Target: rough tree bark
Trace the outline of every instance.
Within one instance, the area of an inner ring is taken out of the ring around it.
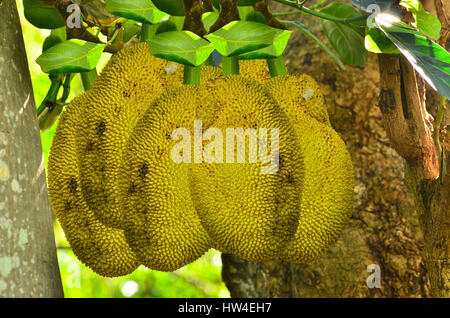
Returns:
[[[424,241],[419,226],[419,220],[412,195],[405,186],[404,159],[392,148],[383,125],[382,114],[378,106],[380,87],[377,57],[371,54],[368,63],[362,67],[347,66],[346,71],[340,70],[329,56],[307,37],[295,32],[289,43],[285,57],[290,73],[307,73],[318,81],[324,94],[332,124],[345,142],[351,154],[356,177],[354,212],[349,225],[337,243],[319,260],[310,264],[294,265],[276,261],[262,264],[247,262],[230,255],[223,255],[223,278],[233,297],[430,297],[430,286],[422,256]],[[366,268],[371,264],[378,264],[381,270],[381,288],[368,288],[366,281],[370,274]],[[321,34],[320,21],[316,17],[293,16],[288,18],[301,20],[316,34]],[[273,11],[286,11],[286,6],[272,5]],[[327,43],[326,39],[321,35],[322,40]]]
[[[0,1],[0,63],[0,297],[62,297],[63,293],[57,259],[52,223],[52,215],[48,199],[44,165],[44,160],[36,114],[36,109],[20,24],[15,1]]]
[[[383,88],[380,100],[387,101],[382,109],[386,129],[395,148],[406,160],[406,182],[414,195],[419,219],[425,242],[424,257],[431,285],[431,296],[436,297],[450,297],[450,173],[444,167],[449,167],[450,147],[436,147],[433,141],[433,130],[435,130],[439,139],[443,140],[445,127],[450,124],[449,115],[450,107],[447,107],[447,112],[438,128],[434,123],[439,105],[439,99],[435,91],[425,85],[423,80],[406,61],[393,57],[381,55],[379,60],[381,77],[381,84]],[[440,0],[431,1],[421,1],[426,9],[436,14],[442,23],[441,44],[445,46],[448,38],[449,28],[448,20],[450,16],[447,10],[442,10],[444,3]],[[439,158],[447,159],[446,165],[441,163]],[[382,98],[387,94],[393,97],[388,99]],[[397,83],[397,87],[391,87],[391,83]]]

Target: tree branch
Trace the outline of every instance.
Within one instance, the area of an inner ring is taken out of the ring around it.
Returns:
[[[253,7],[255,11],[259,12],[263,15],[266,20],[268,25],[275,28],[286,30],[287,28],[285,25],[273,16],[268,7],[265,0],[263,0],[259,2],[254,4]]]
[[[207,33],[202,21],[202,6],[203,4],[201,0],[183,0],[184,8],[186,13],[184,22],[183,29],[184,30],[190,31],[202,37]]]
[[[78,39],[90,42],[97,43],[103,43],[99,38],[92,34],[83,26],[79,28],[70,28],[66,27],[66,31],[67,39]],[[66,22],[71,13],[66,11],[68,6],[73,3],[69,0],[45,0],[45,4],[46,3],[55,7],[58,11],[64,20]],[[110,53],[116,53],[123,48],[123,43],[116,42],[115,44],[106,46],[104,51]]]
[[[432,138],[432,130],[428,127],[433,127],[429,121],[429,116],[425,108],[424,98],[420,97],[415,71],[411,65],[405,60],[401,60],[390,55],[380,54],[379,59],[381,82],[381,89],[379,102],[379,106],[382,112],[386,131],[395,150],[405,159],[411,164],[418,167],[422,173],[423,179],[436,180],[439,176],[439,167],[437,151]]]
[[[233,21],[240,20],[238,8],[238,0],[221,0],[221,8],[219,16],[217,20],[213,26],[211,26],[210,31],[211,33],[221,28],[227,24]]]

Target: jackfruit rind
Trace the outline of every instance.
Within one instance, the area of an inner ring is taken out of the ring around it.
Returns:
[[[126,275],[134,271],[140,264],[126,242],[123,231],[107,227],[98,221],[83,199],[75,151],[75,135],[77,131],[77,124],[83,112],[82,108],[91,104],[95,99],[86,93],[71,102],[61,116],[53,141],[49,157],[48,168],[48,176],[49,194],[51,205],[61,225],[73,251],[80,261],[100,275],[111,277]]]
[[[279,170],[273,169],[271,174],[262,174],[261,169],[263,165],[259,159],[257,163],[250,163],[247,155],[246,163],[226,163],[226,151],[223,150],[223,163],[204,163],[191,165],[189,176],[193,200],[203,226],[211,238],[214,248],[227,253],[232,253],[250,261],[262,261],[274,258],[293,236],[296,230],[301,199],[301,189],[303,177],[303,160],[293,130],[288,119],[274,99],[254,80],[234,75],[230,75],[202,85],[201,89],[209,92],[210,102],[220,106],[207,106],[219,110],[212,126],[221,130],[224,138],[223,145],[226,144],[226,128],[256,129],[266,128],[270,137],[272,128],[279,128]],[[250,143],[246,140],[246,150]],[[272,147],[268,147],[269,154]]]
[[[172,133],[177,128],[185,128],[192,132],[194,120],[198,118],[196,114],[196,107],[204,102],[204,97],[200,94],[198,86],[184,85],[179,87],[168,90],[157,99],[153,103],[135,127],[127,143],[119,176],[119,200],[123,209],[125,236],[132,249],[136,252],[140,261],[149,268],[162,271],[173,271],[194,261],[205,253],[210,247],[210,241],[206,232],[202,227],[191,198],[187,173],[190,163],[175,163],[172,159],[171,153],[173,146],[179,142],[172,139]],[[206,116],[213,116],[213,112],[201,111]],[[212,120],[205,118],[205,123]]]
[[[120,51],[117,56],[113,57],[106,66],[95,82],[91,90],[97,100],[83,117],[80,123],[80,132],[77,138],[77,148],[81,170],[81,179],[83,194],[89,206],[101,222],[109,226],[118,228],[122,228],[122,214],[119,208],[117,182],[118,172],[122,158],[122,153],[131,130],[153,100],[169,87],[181,85],[183,66],[154,57],[150,54],[147,43],[141,43]]]
[[[338,134],[330,127],[304,115],[303,119],[295,120],[293,124],[299,138],[301,150],[304,155],[305,172],[303,192],[298,227],[295,237],[281,252],[280,257],[288,262],[297,263],[308,263],[317,259],[336,241],[348,223],[353,210],[354,177],[352,161],[344,143]]]
[[[257,81],[262,84],[264,84],[271,79],[268,68],[267,61],[263,59],[256,60],[239,60],[239,69],[240,75],[247,78],[251,78]]]
[[[311,76],[304,74],[291,75],[278,76],[271,78],[269,82],[264,83],[266,87],[280,104],[294,105],[296,106],[283,109],[287,112],[288,117],[292,119],[299,116],[303,113],[321,122],[331,126],[326,106],[324,103],[324,98],[318,84]]]

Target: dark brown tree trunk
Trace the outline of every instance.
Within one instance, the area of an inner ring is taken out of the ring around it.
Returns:
[[[47,193],[44,160],[36,114],[36,109],[20,24],[15,1],[0,1],[0,172],[0,297],[62,297],[63,293],[57,259],[52,223],[52,216]]]
[[[223,277],[233,297],[430,297],[430,287],[422,255],[424,242],[414,202],[414,198],[405,185],[404,159],[392,148],[383,125],[382,114],[378,106],[380,83],[377,57],[371,53],[368,63],[362,67],[347,66],[345,71],[340,70],[330,57],[308,38],[296,32],[289,43],[285,57],[290,73],[307,73],[318,81],[324,93],[332,125],[344,140],[351,154],[356,178],[354,212],[348,227],[337,243],[319,260],[311,264],[295,265],[274,261],[267,263],[250,263],[229,255],[223,255]],[[373,273],[367,269],[372,264],[380,265],[381,274],[381,288],[368,288],[367,279]],[[320,21],[316,17],[293,16],[288,18],[301,20],[316,34],[321,34]],[[285,11],[286,7],[272,5],[273,11]],[[326,39],[321,35],[322,40],[327,43]]]

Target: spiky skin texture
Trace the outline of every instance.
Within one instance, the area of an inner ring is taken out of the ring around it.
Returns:
[[[331,128],[321,94],[314,80],[305,74],[293,77],[276,77],[266,84],[267,89],[279,100],[282,109],[288,114],[299,140],[300,147],[299,151],[304,155],[305,173],[298,228],[292,241],[280,253],[280,258],[293,263],[306,263],[314,261],[322,255],[338,238],[347,224],[353,210],[353,199],[354,177],[352,161],[344,143],[338,134]],[[305,91],[311,88],[317,90],[308,101],[304,99]]]
[[[290,119],[293,120],[297,117],[305,114],[315,119],[320,122],[331,126],[328,114],[327,109],[324,103],[324,98],[317,82],[311,77],[305,74],[296,74],[294,75],[278,76],[271,79],[265,85],[280,104],[287,105],[296,105],[296,107],[288,108],[284,109]]]
[[[165,92],[150,106],[144,116],[139,120],[128,141],[124,154],[124,159],[119,176],[119,201],[123,210],[125,235],[128,242],[142,263],[150,268],[162,271],[172,271],[192,262],[204,254],[210,247],[210,241],[206,232],[202,227],[191,198],[187,173],[190,164],[184,163],[177,164],[172,160],[171,151],[177,140],[172,140],[172,133],[178,126],[193,131],[194,120],[198,118],[196,107],[204,102],[204,98],[199,92],[199,87],[184,85]],[[211,112],[202,112],[207,115],[212,116]]]
[[[122,160],[122,153],[131,130],[153,100],[169,87],[177,86],[182,84],[183,69],[181,65],[154,57],[150,54],[147,43],[142,43],[124,49],[111,59],[95,82],[91,90],[97,100],[81,119],[79,133],[77,137],[77,149],[81,170],[81,182],[85,199],[89,206],[101,222],[111,227],[122,228],[122,214],[119,208],[117,181],[119,168]]]
[[[192,165],[189,173],[191,194],[202,224],[210,236],[213,243],[213,247],[223,252],[232,253],[250,261],[262,261],[274,258],[293,236],[297,227],[303,174],[303,160],[292,127],[274,99],[256,81],[238,76],[227,76],[205,84],[200,88],[209,94],[210,102],[214,104],[208,108],[219,109],[212,127],[220,129],[225,140],[226,128],[232,127],[251,128],[266,128],[270,137],[271,128],[279,128],[279,153],[280,163],[279,170],[272,174],[261,174],[261,160],[256,163],[249,163],[248,157],[245,163],[226,163],[226,150],[223,151],[223,163],[205,163]],[[250,149],[246,140],[246,149]],[[269,142],[269,153],[271,147]]]
[[[48,169],[48,175],[49,195],[52,208],[65,233],[67,239],[73,251],[80,261],[100,275],[111,277],[126,275],[134,271],[140,263],[126,242],[123,231],[105,226],[97,220],[83,198],[79,175],[79,168],[77,164],[75,149],[75,135],[77,131],[77,123],[89,104],[95,101],[95,97],[85,93],[83,96],[72,101],[60,118],[49,156]]]
[[[257,81],[262,84],[263,84],[271,79],[268,69],[267,61],[263,59],[259,60],[243,60],[239,61],[240,75],[247,78],[251,78]]]

